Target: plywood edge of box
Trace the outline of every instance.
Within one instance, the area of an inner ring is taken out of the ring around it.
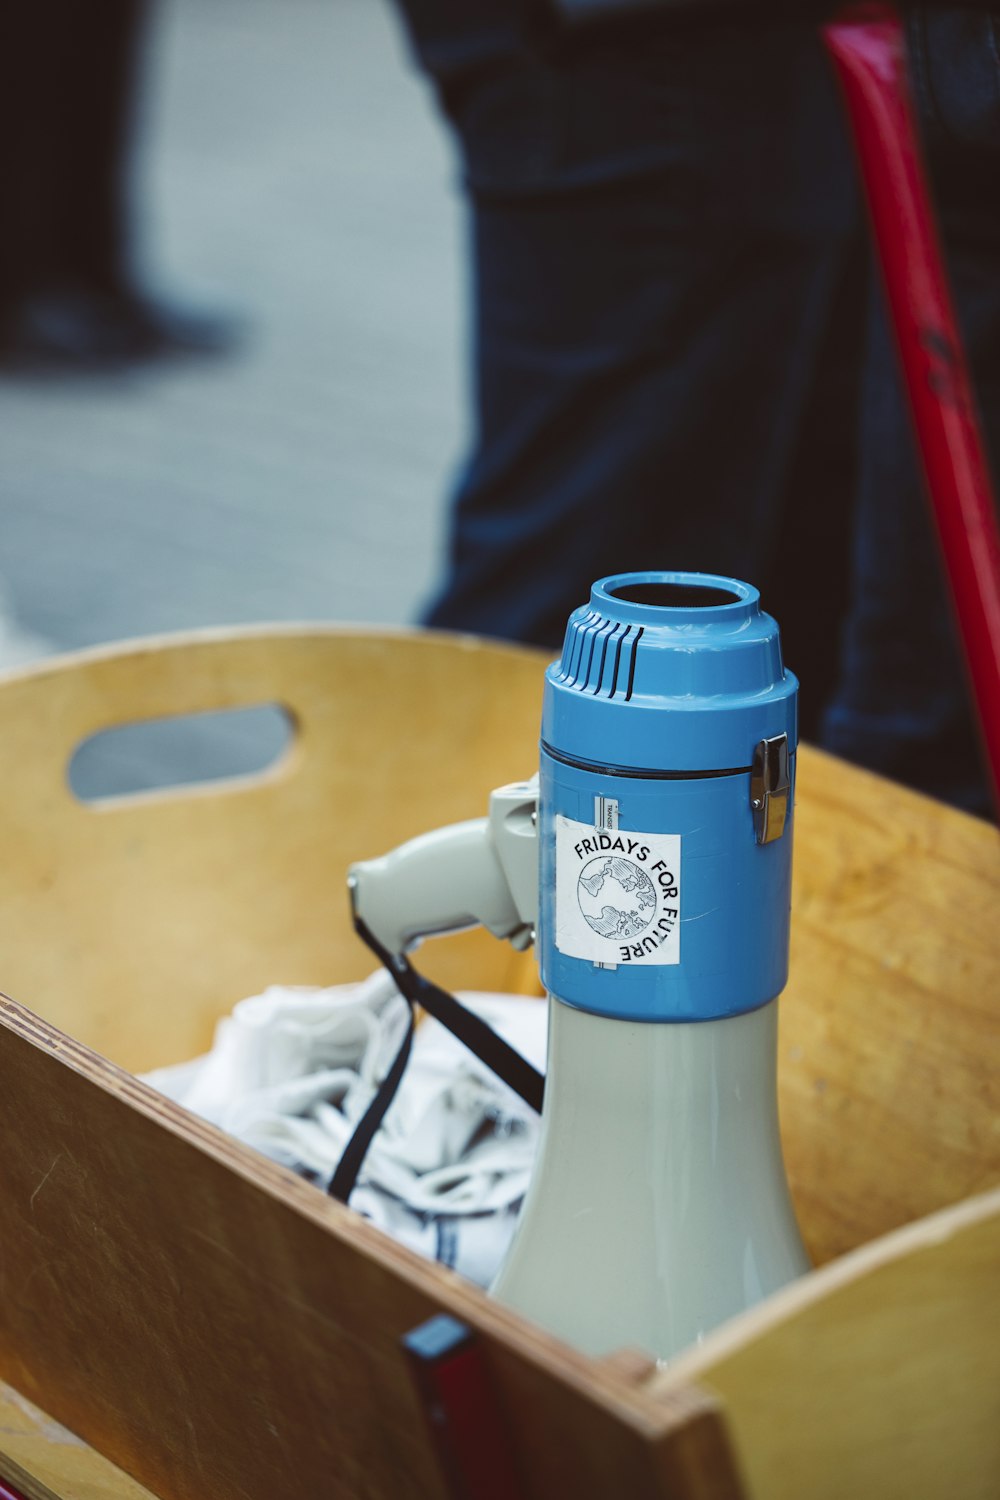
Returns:
[[[13,1484],[29,1500],[157,1500],[154,1495],[13,1388],[0,1382],[0,1479]]]
[[[839,1500],[844,1494],[885,1500],[936,1500],[944,1494],[984,1500],[997,1495],[1000,1467],[1000,1190],[993,1190],[900,1229],[829,1264],[708,1337],[669,1372],[651,1379],[648,1394],[668,1397],[675,1382],[699,1384],[722,1398],[751,1494],[761,1500]]]

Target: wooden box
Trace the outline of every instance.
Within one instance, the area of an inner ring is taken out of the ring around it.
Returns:
[[[160,1097],[132,1074],[203,1051],[218,1015],[270,982],[329,983],[363,976],[372,964],[348,927],[344,866],[426,828],[484,811],[488,789],[535,766],[543,657],[461,637],[290,628],[211,634],[82,654],[9,675],[0,683],[3,832],[0,890],[0,1062],[0,1473],[33,1500],[159,1495],[164,1500],[258,1500],[276,1495],[429,1500],[450,1494],[399,1340],[435,1313],[447,1311],[474,1331],[521,1496],[692,1500],[696,1497],[993,1496],[1000,1490],[1000,1082],[1000,854],[994,829],[804,748],[799,759],[792,981],[781,1004],[780,1087],[785,1155],[802,1228],[818,1269],[661,1371],[633,1353],[590,1361],[507,1311],[447,1270],[421,1261],[318,1191]],[[84,806],[67,790],[67,760],[77,743],[106,726],[163,715],[272,702],[284,704],[296,728],[292,749],[266,774],[220,785]],[[452,986],[532,989],[532,963],[480,934],[425,947],[423,966]]]

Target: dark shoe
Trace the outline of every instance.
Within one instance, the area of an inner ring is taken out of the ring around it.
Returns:
[[[120,329],[124,340],[138,358],[170,354],[221,355],[231,352],[245,337],[245,325],[235,315],[162,299],[132,291],[118,294],[107,300],[110,321]]]
[[[0,320],[0,362],[8,367],[54,372],[103,370],[175,355],[219,355],[231,352],[240,341],[244,328],[236,318],[163,301],[132,291],[111,293],[60,291],[28,295],[12,306]]]

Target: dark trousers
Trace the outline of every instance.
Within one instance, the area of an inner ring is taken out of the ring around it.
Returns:
[[[471,208],[476,438],[454,502],[448,576],[427,623],[557,646],[569,612],[585,600],[593,579],[622,569],[694,568],[748,578],[782,626],[787,661],[802,679],[802,731],[850,758],[969,806],[986,807],[981,769],[944,589],[871,265],[847,132],[829,68],[812,25],[785,23],[676,27],[660,23],[577,42],[533,25],[529,9],[510,1],[468,7],[451,0],[403,0],[416,47],[457,133]],[[990,69],[990,18],[951,15],[914,24],[929,145],[977,379],[996,436],[1000,278],[994,252],[1000,207],[991,132],[996,128],[997,72]]]
[[[114,291],[128,276],[128,153],[137,51],[146,8],[143,0],[8,0],[0,22],[0,309],[35,291],[66,285],[94,291]]]

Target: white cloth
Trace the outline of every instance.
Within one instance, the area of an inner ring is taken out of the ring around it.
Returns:
[[[218,1024],[211,1052],[200,1058],[145,1075],[153,1087],[279,1162],[303,1173],[325,1188],[346,1145],[398,1050],[407,1023],[407,1006],[387,974],[378,973],[361,984],[319,989],[274,987],[241,1002]],[[350,1205],[420,1254],[443,1261],[483,1286],[492,1281],[507,1249],[530,1174],[538,1133],[538,1117],[520,1098],[436,1021],[428,1017],[417,1029],[412,1054],[398,1093],[368,1151]],[[541,1070],[545,1064],[547,1006],[540,1000],[511,996],[466,994],[459,997]]]

